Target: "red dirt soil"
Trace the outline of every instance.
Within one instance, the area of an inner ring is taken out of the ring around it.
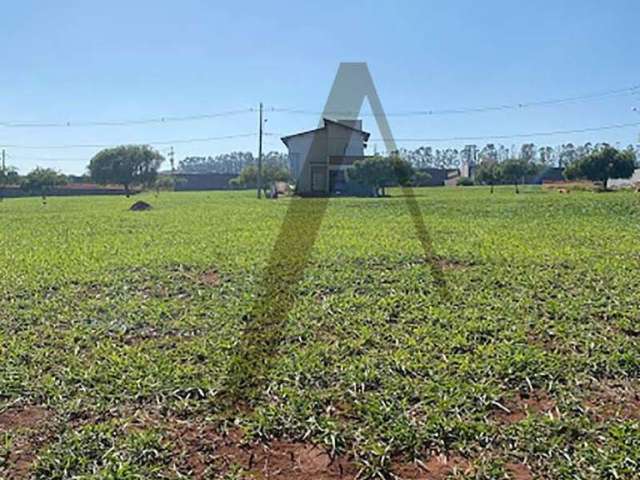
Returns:
[[[11,433],[15,436],[11,451],[8,457],[4,473],[10,478],[21,479],[26,477],[39,449],[47,440],[47,423],[52,414],[47,408],[39,406],[25,406],[12,408],[0,414],[0,433]]]
[[[535,480],[530,469],[526,465],[518,463],[510,463],[505,466],[505,468],[511,475],[514,480]]]
[[[426,463],[418,462],[397,465],[392,469],[394,475],[404,480],[445,480],[451,473],[469,472],[471,468],[469,462],[464,458],[460,456],[432,455]]]
[[[206,271],[199,276],[199,282],[205,286],[214,287],[218,287],[221,283],[221,279],[219,273],[214,269]]]
[[[590,396],[585,403],[586,411],[598,421],[605,421],[612,418],[630,420],[640,420],[640,392],[637,384],[627,385],[603,384],[594,392]]]
[[[315,479],[322,480],[341,479],[345,480],[354,479],[357,473],[355,466],[345,458],[339,457],[332,459],[324,449],[310,444],[277,440],[269,443],[245,443],[238,432],[222,435],[208,428],[185,424],[177,427],[174,434],[178,449],[177,453],[185,464],[180,466],[182,471],[186,468],[194,478],[201,479],[212,472],[223,474],[239,467],[249,476],[246,478],[281,480],[300,480]]]
[[[0,432],[4,432],[13,431],[21,429],[31,429],[37,427],[48,418],[50,412],[46,408],[38,406],[26,406],[21,408],[12,408],[0,414]]]
[[[554,400],[550,398],[545,392],[534,392],[527,395],[519,393],[516,398],[505,402],[503,408],[496,404],[496,410],[492,413],[492,417],[500,423],[509,424],[517,423],[532,414],[545,413],[552,413],[556,408],[556,404]]]

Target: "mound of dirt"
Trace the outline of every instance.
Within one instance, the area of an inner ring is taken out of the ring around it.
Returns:
[[[151,205],[143,201],[137,201],[128,209],[131,211],[146,211],[152,209]]]

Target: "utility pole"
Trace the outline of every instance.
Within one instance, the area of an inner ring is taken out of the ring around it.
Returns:
[[[5,149],[2,149],[2,172],[5,173],[6,171],[6,154]]]
[[[262,148],[263,126],[263,105],[260,101],[259,110],[259,144],[258,149],[257,172],[257,198],[260,199],[262,194],[261,195],[262,179]]]
[[[173,174],[175,173],[174,156],[174,149],[172,145],[170,148],[169,154],[169,158],[171,167],[171,173]]]

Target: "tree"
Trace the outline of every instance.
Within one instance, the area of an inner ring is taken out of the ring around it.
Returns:
[[[532,142],[527,144],[523,144],[521,147],[520,154],[520,158],[528,162],[533,162],[535,158],[536,151],[535,146]]]
[[[501,180],[501,167],[497,160],[490,159],[486,159],[481,162],[476,170],[475,177],[478,182],[483,183],[490,185],[492,195],[494,192],[494,185]]]
[[[210,156],[206,157],[188,157],[179,162],[178,171],[181,173],[230,173],[238,174],[247,166],[256,163],[256,159],[251,152],[246,152],[236,151],[218,155],[214,157]],[[288,163],[288,155],[280,152],[271,151],[263,155],[263,162],[272,161],[281,165],[287,169]]]
[[[537,168],[535,164],[525,158],[512,158],[514,159],[509,159],[502,163],[500,170],[501,176],[500,174],[501,179],[514,184],[516,193],[519,193],[518,183],[526,176],[536,174]]]
[[[17,170],[12,167],[7,167],[3,169],[0,167],[0,201],[3,201],[2,190],[3,188],[9,185],[17,183],[19,179],[18,175]]]
[[[562,144],[559,149],[558,162],[558,167],[565,167],[572,163],[576,160],[577,154],[575,146],[571,142],[566,144]]]
[[[429,185],[432,178],[431,174],[427,172],[418,170],[419,171],[416,171],[413,177],[412,184],[417,187],[425,186]]]
[[[375,156],[356,161],[352,167],[347,171],[348,179],[360,183],[370,188],[372,196],[386,196],[385,188],[394,184],[399,184],[405,186],[410,184],[414,177],[414,170],[410,163],[396,155],[393,155],[389,157]]]
[[[569,179],[576,179],[580,178],[602,182],[603,189],[607,190],[608,184],[608,180],[612,178],[630,178],[634,173],[636,166],[636,157],[634,149],[619,150],[607,144],[604,144],[597,147],[587,155],[576,160],[567,167],[565,174]]]
[[[396,155],[392,155],[391,157],[388,157],[389,166],[391,173],[390,183],[393,184],[395,180],[396,183],[402,186],[408,186],[413,182],[415,175],[415,171],[411,164]],[[384,193],[384,185],[383,187],[383,195]]]
[[[550,146],[541,146],[538,151],[539,162],[544,165],[550,165],[554,162],[555,154],[555,150]]]
[[[281,162],[276,159],[270,158],[265,158],[262,167],[262,188],[266,197],[271,186],[278,181],[290,181],[290,172]],[[240,186],[254,189],[257,185],[257,165],[251,164],[243,168],[239,176],[230,180],[230,183],[235,186]]]
[[[489,160],[498,161],[498,152],[494,144],[486,144],[480,152],[479,157],[481,161]]]
[[[37,167],[24,178],[21,185],[22,189],[34,195],[40,195],[42,199],[43,204],[46,204],[46,198],[56,187],[64,185],[67,183],[66,177],[53,169],[48,169]]]
[[[177,183],[176,179],[174,177],[166,175],[161,175],[156,178],[153,185],[155,193],[157,197],[161,191],[173,191]]]
[[[92,158],[88,167],[92,180],[99,184],[123,184],[127,198],[130,196],[130,188],[135,185],[141,185],[147,187],[152,186],[157,177],[157,172],[164,159],[160,153],[146,145],[125,145],[100,151]]]
[[[348,169],[347,174],[349,180],[363,185],[369,188],[371,196],[379,196],[385,182],[389,181],[390,172],[389,165],[385,158],[378,155],[354,162],[353,166]]]

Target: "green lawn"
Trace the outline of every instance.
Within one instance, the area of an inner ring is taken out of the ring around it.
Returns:
[[[287,320],[275,326],[278,342],[265,360],[264,378],[245,398],[230,394],[232,363],[241,342],[250,341],[251,312],[260,289],[271,251],[290,201],[306,201],[308,209],[319,208],[322,200],[255,200],[253,192],[177,193],[141,196],[155,207],[149,212],[128,212],[132,199],[109,197],[51,198],[45,207],[35,198],[0,202],[0,478],[82,479],[191,478],[389,478],[640,478],[640,195],[631,192],[558,194],[530,187],[518,196],[505,186],[492,195],[484,188],[419,189],[415,192],[433,243],[435,265],[444,272],[446,293],[435,287],[433,266],[425,260],[400,191],[385,199],[332,198]],[[290,237],[305,233],[303,215]]]

